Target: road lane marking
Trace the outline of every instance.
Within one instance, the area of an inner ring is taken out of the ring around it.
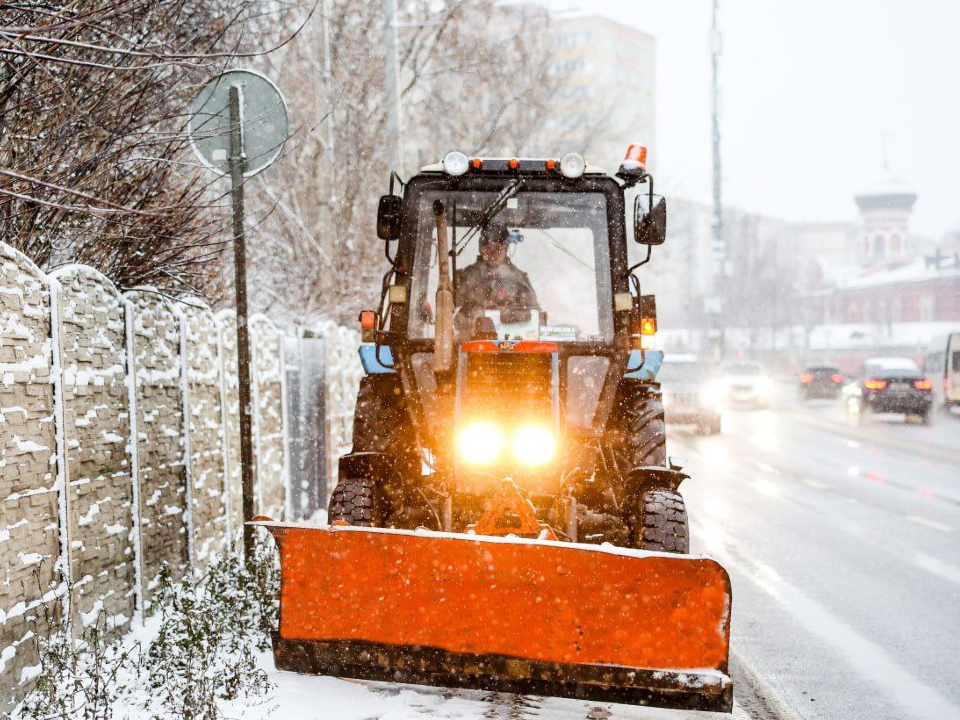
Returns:
[[[960,585],[960,569],[954,567],[922,552],[917,552],[914,557],[915,564],[921,568],[955,584]]]
[[[768,464],[757,461],[754,461],[754,465],[759,469],[767,473],[776,475],[780,475],[780,471],[774,467]]]
[[[811,479],[804,479],[803,482],[810,487],[817,489],[827,489],[831,486],[827,483]]]
[[[718,528],[697,522],[697,532],[712,538],[717,542],[708,547],[708,553],[718,558],[725,566],[735,570],[781,605],[791,617],[846,659],[847,663],[865,679],[899,703],[904,711],[903,717],[929,718],[933,720],[960,716],[960,708],[896,662],[886,650],[848,625],[824,605],[810,597],[786,581],[772,568],[754,559],[743,557],[733,549],[724,532]]]
[[[938,522],[922,516],[909,515],[907,519],[915,523],[923,525],[942,532],[953,532],[953,527]]]

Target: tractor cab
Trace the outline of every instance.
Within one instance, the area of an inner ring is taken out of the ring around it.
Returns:
[[[634,205],[634,237],[649,245],[662,243],[666,207],[653,201],[652,180],[639,161],[626,162],[617,179],[587,165],[581,156],[569,153],[559,160],[471,158],[455,151],[406,182],[402,198],[391,194],[381,199],[377,226],[393,261],[380,312],[373,316],[371,359],[400,373],[410,390],[415,419],[426,445],[457,468],[462,487],[476,471],[513,477],[530,489],[556,492],[556,476],[573,462],[588,468],[579,451],[587,438],[602,436],[618,385],[630,365],[641,365],[645,334],[655,329],[653,298],[638,295],[639,283],[628,264],[625,195],[641,182],[649,186]],[[450,308],[443,308],[444,283],[449,282]],[[651,221],[651,206],[662,219]],[[446,346],[449,358],[437,358]]]

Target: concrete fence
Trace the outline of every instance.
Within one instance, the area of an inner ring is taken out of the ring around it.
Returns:
[[[167,566],[175,579],[200,572],[238,536],[242,519],[235,316],[229,310],[215,314],[201,300],[173,300],[147,287],[121,294],[106,277],[88,267],[73,264],[46,275],[21,254],[0,242],[0,676],[0,712],[23,696],[39,670],[35,636],[65,621],[75,636],[95,622],[122,634],[136,615],[150,612],[161,569]],[[356,334],[330,323],[314,329],[279,328],[264,315],[251,318],[256,513],[291,519],[307,518],[323,507],[335,477],[336,459],[348,446],[359,371]]]

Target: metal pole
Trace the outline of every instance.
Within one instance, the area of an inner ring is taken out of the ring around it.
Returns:
[[[719,69],[721,49],[721,37],[718,25],[718,0],[713,0],[713,8],[711,34],[712,88],[712,140],[713,162],[713,201],[712,248],[713,281],[712,293],[714,297],[714,303],[711,311],[714,315],[712,325],[719,332],[717,349],[722,357],[724,346],[724,340],[722,303],[724,302],[726,262],[726,250],[724,236],[722,201],[721,147]]]
[[[398,59],[399,45],[397,31],[397,5],[396,0],[383,0],[384,23],[385,77],[385,98],[387,113],[387,136],[394,152],[393,168],[402,178],[404,174],[402,144],[401,103],[399,87],[399,76]]]
[[[229,87],[230,123],[230,166],[235,279],[238,373],[240,416],[240,447],[242,482],[243,538],[246,563],[252,562],[254,546],[253,528],[248,524],[254,517],[254,493],[250,359],[246,272],[244,217],[244,176],[246,161],[243,146],[239,87]]]

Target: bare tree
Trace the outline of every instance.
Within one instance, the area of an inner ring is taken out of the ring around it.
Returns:
[[[0,210],[0,237],[45,267],[79,260],[99,268],[122,287],[148,283],[172,290],[204,291],[217,279],[216,264],[225,216],[185,147],[185,108],[200,82],[246,49],[244,30],[263,24],[263,12],[277,10],[256,0],[120,0],[110,3],[82,0],[75,2],[0,2]],[[275,38],[258,34],[256,54],[268,48]]]
[[[300,120],[280,169],[263,178],[258,187],[258,213],[269,214],[254,238],[254,302],[260,307],[281,309],[297,320],[321,314],[352,322],[359,308],[375,304],[385,266],[382,242],[375,238],[374,223],[377,197],[388,191],[389,158],[384,150],[387,118],[384,97],[383,17],[381,0],[326,0],[303,37],[280,52],[264,58],[265,67],[284,87],[297,89],[288,95],[292,116]],[[531,4],[504,6],[494,0],[457,0],[439,4],[431,0],[400,0],[398,25],[405,164],[409,173],[454,148],[477,154],[509,156],[545,152],[543,140],[552,102],[563,89],[549,72],[552,56],[549,40],[550,17],[542,7]]]

